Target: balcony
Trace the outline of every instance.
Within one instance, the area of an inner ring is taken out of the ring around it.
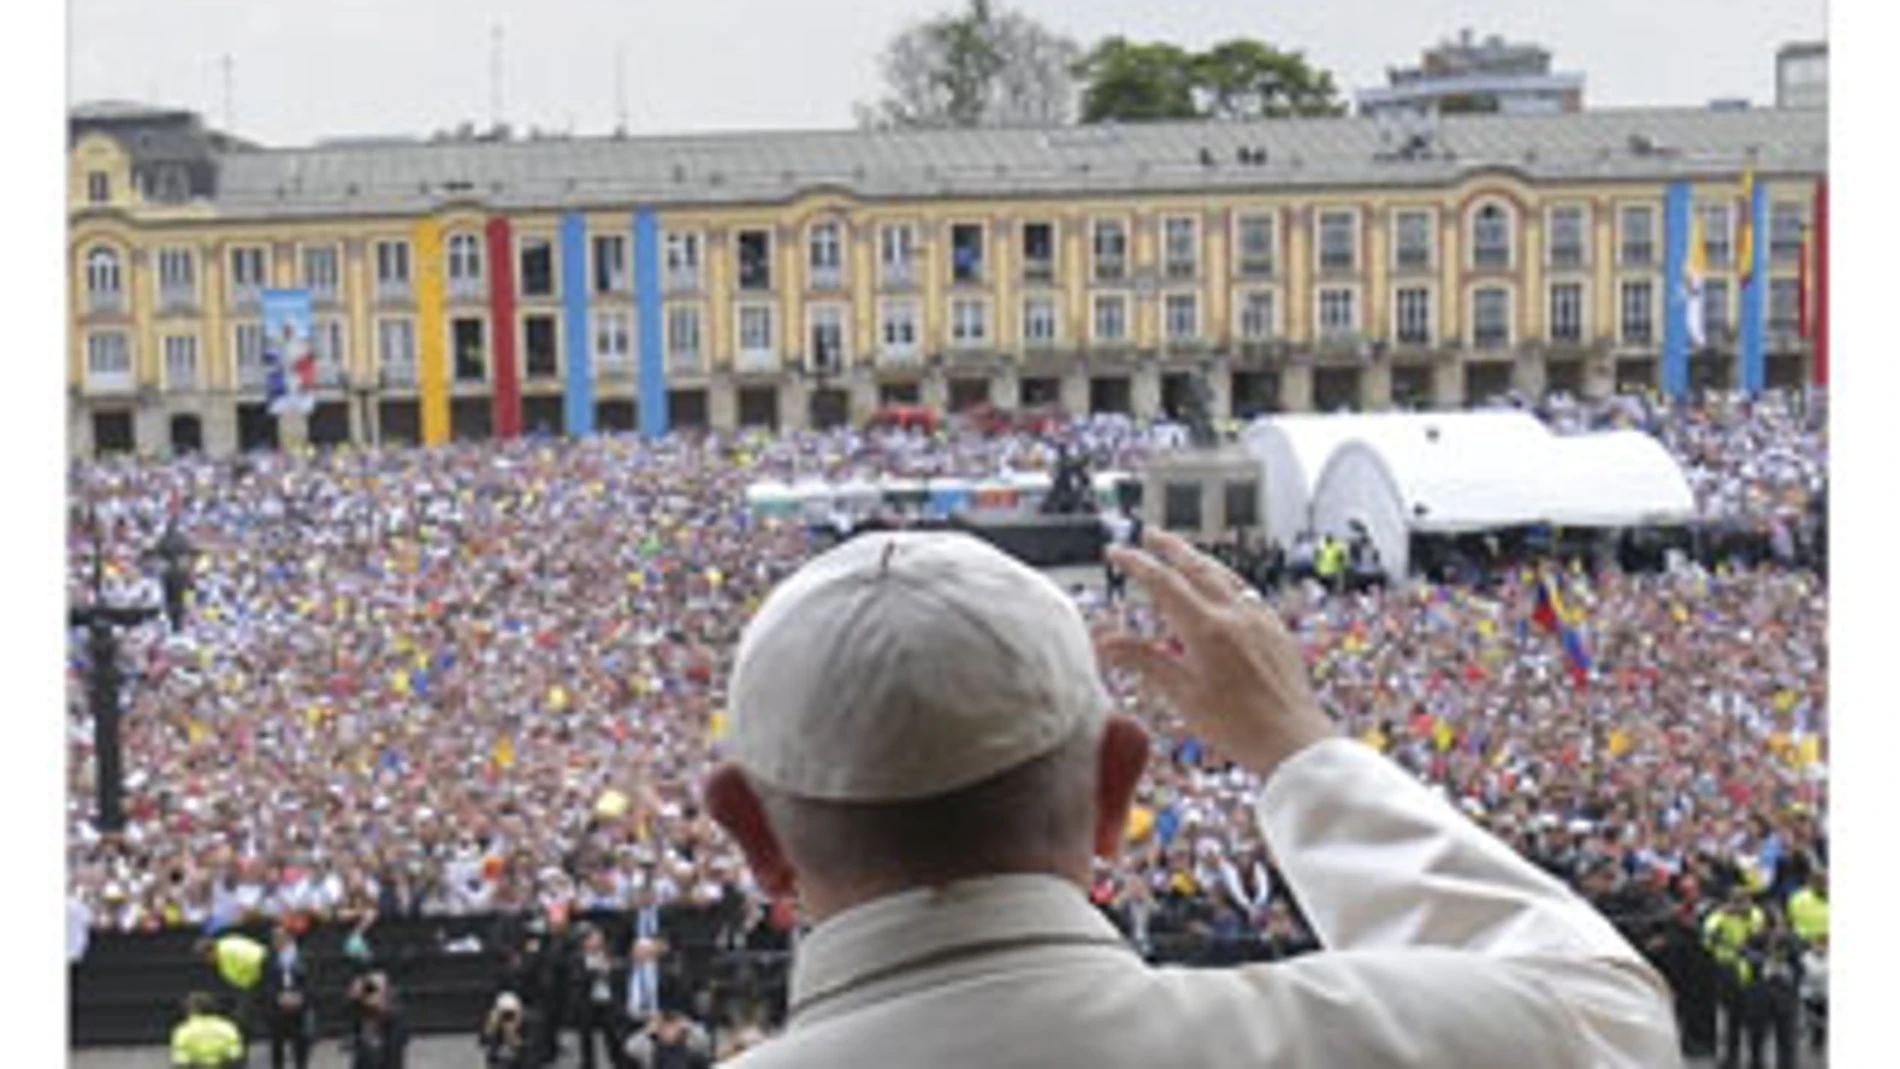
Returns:
[[[125,299],[122,291],[116,290],[93,291],[88,294],[87,311],[92,314],[117,314],[125,311]]]
[[[1175,260],[1167,262],[1164,272],[1166,279],[1174,281],[1184,281],[1193,280],[1197,273],[1197,264],[1191,260]]]
[[[267,372],[261,358],[255,359],[239,359],[237,366],[237,383],[240,390],[249,391],[261,391],[265,388]]]
[[[1026,260],[1023,267],[1023,282],[1028,285],[1049,285],[1055,282],[1055,268],[1053,260]]]
[[[664,288],[667,294],[688,293],[697,291],[700,287],[699,272],[696,266],[675,266],[667,270],[664,277]]]
[[[1126,278],[1127,268],[1125,259],[1118,257],[1113,258],[1098,258],[1094,266],[1093,277],[1096,282],[1120,282]]]
[[[734,371],[739,374],[751,375],[774,374],[779,373],[783,367],[781,354],[771,350],[741,350],[734,357]]]
[[[1323,253],[1320,259],[1320,270],[1325,273],[1332,274],[1351,274],[1356,268],[1355,257],[1349,253],[1335,253]]]
[[[603,383],[625,383],[633,381],[635,377],[635,369],[630,359],[624,354],[597,354],[594,366],[596,380]]]
[[[126,395],[135,392],[135,383],[133,374],[129,370],[120,372],[98,372],[88,370],[84,382],[84,392],[89,396]]]
[[[810,272],[810,288],[817,290],[834,290],[843,288],[843,271],[838,265],[812,266]]]
[[[915,345],[903,347],[885,347],[878,350],[875,360],[876,366],[883,369],[901,368],[906,369],[921,367],[923,363],[923,357],[921,351]]]
[[[1549,267],[1554,270],[1574,270],[1583,268],[1585,264],[1583,248],[1579,245],[1553,245],[1549,255]]]
[[[452,277],[447,280],[446,292],[448,299],[459,301],[475,301],[484,300],[488,294],[485,280],[480,277]]]
[[[1641,242],[1626,242],[1622,249],[1620,260],[1621,266],[1644,268],[1654,265],[1654,248],[1652,243],[1645,241]]]
[[[320,287],[313,286],[308,289],[313,304],[320,306],[335,306],[338,302],[338,293],[334,284]]]
[[[416,386],[416,368],[412,362],[392,362],[381,367],[379,371],[379,381],[384,388],[411,389]]]
[[[1271,278],[1275,272],[1275,264],[1272,256],[1263,254],[1250,256],[1243,255],[1239,262],[1239,273],[1241,277],[1251,279],[1262,279]]]
[[[691,350],[676,350],[668,353],[666,357],[666,367],[669,374],[696,376],[705,374],[706,368],[703,353],[696,349]]]
[[[253,284],[238,284],[233,287],[230,294],[230,302],[232,307],[239,311],[251,311],[257,309],[261,302],[261,287]]]
[[[909,262],[885,262],[880,265],[880,287],[887,289],[909,289],[915,285],[914,272]]]
[[[196,291],[189,287],[161,288],[158,300],[160,312],[174,314],[195,312],[197,303]]]
[[[378,304],[398,304],[410,302],[413,298],[412,285],[408,279],[388,279],[375,282],[374,298]]]

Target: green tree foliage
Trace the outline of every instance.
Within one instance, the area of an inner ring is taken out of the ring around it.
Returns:
[[[1198,54],[1165,42],[1137,43],[1118,36],[1103,40],[1076,66],[1076,75],[1083,80],[1082,122],[1094,122],[1200,118],[1245,119],[1344,114],[1330,73],[1314,67],[1299,52],[1283,52],[1260,40],[1240,38],[1222,42]]]

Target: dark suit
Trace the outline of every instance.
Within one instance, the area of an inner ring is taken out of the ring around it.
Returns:
[[[272,950],[267,957],[259,985],[260,1011],[269,1037],[272,1069],[284,1069],[286,1048],[290,1051],[292,1064],[298,1069],[306,1069],[316,1033],[315,1020],[315,1001],[308,958],[293,944],[286,951]],[[294,996],[297,1004],[287,1008],[284,1004],[285,996]]]

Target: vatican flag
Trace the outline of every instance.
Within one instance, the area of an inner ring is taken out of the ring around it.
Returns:
[[[1684,290],[1684,317],[1690,351],[1698,351],[1706,347],[1706,332],[1704,282],[1707,272],[1705,250],[1700,213],[1692,211],[1682,285]]]

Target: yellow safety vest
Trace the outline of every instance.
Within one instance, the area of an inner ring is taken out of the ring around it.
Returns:
[[[215,945],[216,968],[220,976],[233,987],[247,990],[255,986],[260,979],[267,952],[263,946],[252,939],[239,935],[220,938]]]
[[[171,1040],[171,1060],[173,1066],[197,1069],[217,1069],[234,1064],[243,1057],[243,1043],[237,1027],[225,1018],[213,1015],[191,1016],[175,1028]]]
[[[1323,577],[1330,577],[1339,573],[1343,567],[1344,557],[1344,547],[1337,543],[1322,543],[1318,551],[1315,567],[1316,573]]]
[[[1704,943],[1717,963],[1731,970],[1744,985],[1752,979],[1752,969],[1741,951],[1747,942],[1765,927],[1766,919],[1759,908],[1751,907],[1745,915],[1737,916],[1723,909],[1712,912],[1704,923]]]
[[[1827,899],[1808,888],[1801,888],[1790,897],[1788,905],[1789,919],[1797,935],[1806,942],[1813,943],[1828,936],[1829,905]]]

